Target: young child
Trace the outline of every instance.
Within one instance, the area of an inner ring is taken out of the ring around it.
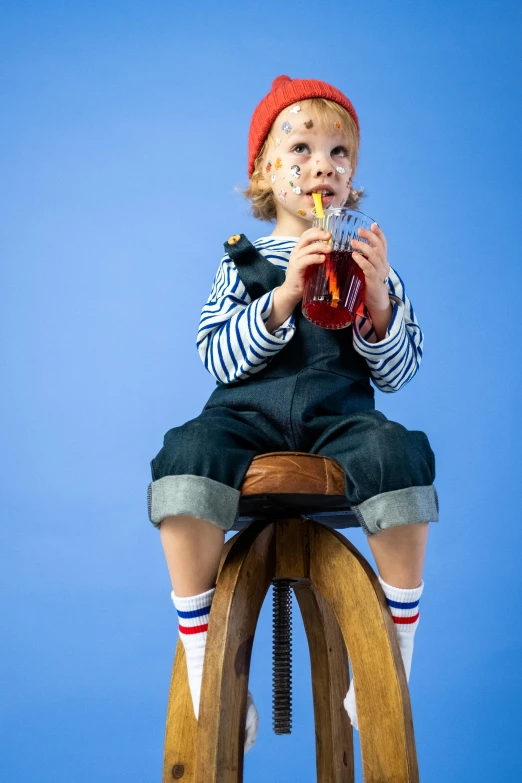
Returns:
[[[376,223],[359,233],[367,242],[357,242],[354,257],[365,276],[365,309],[350,328],[326,331],[305,321],[300,308],[307,267],[322,263],[330,249],[328,232],[311,227],[314,205],[311,192],[324,192],[323,206],[355,206],[363,193],[352,187],[359,149],[359,122],[352,104],[339,90],[324,82],[279,76],[253,113],[248,142],[249,197],[254,217],[275,223],[272,233],[251,243],[243,234],[230,236],[200,321],[197,344],[203,363],[218,383],[199,417],[166,432],[163,447],[151,463],[152,479],[148,493],[149,519],[159,529],[172,584],[172,598],[179,617],[179,632],[186,651],[189,684],[197,718],[207,626],[225,534],[235,522],[242,482],[254,455],[275,451],[301,451],[334,457],[345,470],[347,498],[368,539],[396,627],[407,677],[410,673],[414,635],[419,622],[419,602],[423,589],[422,573],[429,522],[438,521],[434,455],[424,432],[410,431],[376,411],[370,378],[381,392],[395,392],[414,377],[422,357],[423,336],[400,276],[388,265],[386,236]],[[245,751],[254,744],[259,717],[249,692],[246,718]],[[339,694],[354,726],[358,726],[353,681],[347,694]]]

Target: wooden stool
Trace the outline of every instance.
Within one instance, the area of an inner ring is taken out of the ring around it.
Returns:
[[[277,733],[290,732],[290,663],[289,602],[284,594],[293,588],[302,616],[310,650],[315,724],[317,783],[353,783],[354,772],[352,728],[343,704],[348,688],[348,652],[355,682],[364,783],[418,783],[418,772],[409,693],[393,619],[378,579],[368,562],[347,539],[334,529],[359,526],[344,496],[344,472],[335,460],[306,453],[279,452],[255,456],[243,483],[238,516],[234,528],[241,531],[225,544],[209,621],[199,716],[196,722],[189,690],[183,642],[178,641],[171,682],[166,729],[163,783],[181,779],[184,783],[238,783],[243,780],[243,754],[247,693],[252,646],[259,614],[269,586],[273,583],[275,616],[274,727]]]

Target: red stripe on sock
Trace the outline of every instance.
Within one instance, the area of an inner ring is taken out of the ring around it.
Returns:
[[[419,617],[420,613],[418,613],[414,616],[410,617],[399,617],[393,616],[394,622],[400,624],[411,624],[415,622]]]
[[[208,629],[208,622],[207,624],[191,627],[186,627],[179,625],[179,632],[186,634],[192,634],[206,632]]]

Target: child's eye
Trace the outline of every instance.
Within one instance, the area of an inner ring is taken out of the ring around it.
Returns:
[[[340,145],[332,150],[332,156],[338,157],[339,156],[343,156],[348,157],[349,155],[347,148],[344,146]],[[301,154],[302,149],[305,148],[309,150],[309,146],[303,143],[301,144],[297,144],[294,146],[292,151],[298,153],[296,154]]]

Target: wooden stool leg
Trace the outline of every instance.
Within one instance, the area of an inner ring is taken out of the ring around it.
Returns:
[[[184,783],[193,783],[195,772],[195,754],[197,723],[194,713],[188,680],[184,647],[182,641],[178,640],[172,673],[167,714],[162,783],[172,783],[173,780],[182,779]]]
[[[418,783],[418,771],[409,693],[396,631],[383,591],[371,566],[349,541],[338,533],[315,523],[310,524],[310,577],[315,587],[328,602],[336,616],[349,653],[356,689],[357,705],[364,783]]]
[[[337,621],[327,602],[312,585],[307,585],[304,581],[292,584],[301,611],[309,645],[311,663],[316,745],[317,783],[354,783],[354,765],[352,728],[343,701],[348,689],[348,662],[345,644]]]
[[[251,653],[255,630],[262,605],[273,578],[275,570],[275,532],[273,523],[251,525],[233,538],[219,574],[210,615],[203,675],[196,752],[196,783],[240,783],[243,779],[243,750],[245,733],[246,701]]]

